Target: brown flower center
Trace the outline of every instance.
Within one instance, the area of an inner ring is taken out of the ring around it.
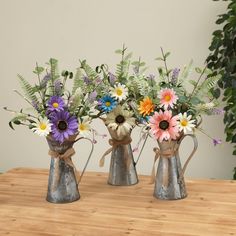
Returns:
[[[119,124],[124,123],[125,119],[124,116],[120,115],[118,115],[115,120],[117,124],[118,122]]]
[[[169,122],[165,120],[162,120],[159,124],[159,128],[163,130],[164,130],[168,129],[169,125]]]
[[[68,125],[66,121],[62,120],[58,121],[58,122],[57,126],[60,131],[65,131],[67,129]]]

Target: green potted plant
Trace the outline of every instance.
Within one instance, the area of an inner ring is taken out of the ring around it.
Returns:
[[[216,98],[220,97],[222,93],[222,98],[225,103],[224,110],[225,111],[224,118],[225,129],[226,137],[226,141],[232,143],[234,147],[233,155],[236,155],[236,102],[235,104],[236,98],[236,0],[229,0],[229,2],[226,13],[219,15],[217,20],[215,24],[223,26],[222,29],[219,29],[213,32],[213,36],[211,44],[209,48],[210,54],[207,58],[207,62],[208,68],[212,69],[216,73],[220,73],[222,77],[218,84],[219,87],[214,90],[213,93]],[[236,179],[236,166],[234,169],[234,179]]]

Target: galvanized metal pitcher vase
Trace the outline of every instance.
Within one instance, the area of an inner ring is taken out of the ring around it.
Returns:
[[[156,175],[155,180],[154,196],[159,199],[169,200],[173,200],[182,199],[187,197],[187,193],[184,178],[184,174],[187,166],[190,160],[193,156],[197,148],[198,144],[197,140],[195,135],[189,134],[181,136],[179,140],[174,140],[158,142],[159,148],[155,148],[156,155],[155,160],[159,157],[159,161]],[[194,144],[194,148],[184,165],[182,170],[179,153],[179,148],[182,141],[186,136],[192,137]]]
[[[53,203],[67,203],[75,201],[80,199],[79,189],[78,188],[78,184],[82,178],[82,177],[90,159],[91,155],[93,151],[93,142],[92,147],[87,161],[83,170],[79,178],[78,173],[71,159],[71,158],[75,153],[73,146],[76,142],[82,139],[87,139],[85,138],[80,138],[76,139],[77,134],[66,140],[62,143],[57,142],[50,136],[47,137],[47,141],[49,146],[49,154],[51,157],[51,161],[49,174],[48,185],[48,190],[46,200]]]
[[[137,162],[134,161],[132,148],[131,147],[131,142],[132,140],[129,134],[125,136],[118,136],[116,131],[112,130],[108,128],[111,138],[108,143],[112,146],[109,150],[107,150],[100,161],[100,166],[104,165],[105,156],[111,153],[110,169],[109,171],[108,184],[112,185],[121,186],[126,186],[133,185],[138,183],[138,178],[137,174],[136,167]]]

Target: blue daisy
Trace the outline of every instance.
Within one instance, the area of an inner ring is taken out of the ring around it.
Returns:
[[[98,106],[100,110],[106,113],[108,113],[114,109],[117,105],[117,101],[112,97],[107,95],[103,97],[98,101]]]

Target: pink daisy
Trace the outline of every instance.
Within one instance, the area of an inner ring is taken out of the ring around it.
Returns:
[[[157,112],[156,111],[152,117],[151,116],[149,121],[150,123],[150,127],[152,132],[156,139],[160,141],[161,142],[164,140],[175,139],[178,137],[179,133],[178,124],[177,119],[178,121],[178,117],[177,115],[172,117],[172,112],[167,110],[163,112],[163,111],[160,110],[159,113]]]
[[[178,97],[173,89],[167,89],[169,88],[161,90],[159,95],[161,106],[163,106],[165,110],[169,107],[173,108],[173,106],[176,102],[178,98]]]

